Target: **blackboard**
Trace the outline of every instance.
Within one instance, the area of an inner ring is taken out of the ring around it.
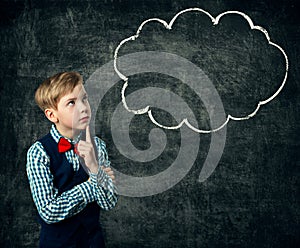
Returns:
[[[261,108],[253,118],[240,122],[230,121],[226,127],[226,141],[219,161],[213,173],[203,182],[199,182],[199,176],[208,155],[213,136],[209,134],[195,134],[199,139],[195,161],[184,177],[171,187],[159,193],[142,196],[131,196],[121,195],[117,207],[109,212],[102,212],[100,220],[104,228],[107,247],[298,247],[300,243],[299,180],[300,150],[299,135],[299,44],[300,40],[299,13],[299,3],[294,0],[266,0],[244,1],[228,0],[210,1],[133,1],[114,0],[96,1],[85,0],[73,1],[2,0],[0,4],[0,59],[1,164],[0,182],[1,190],[0,210],[1,214],[0,247],[37,247],[40,229],[35,218],[36,212],[31,196],[25,169],[27,150],[35,140],[48,132],[50,125],[34,102],[34,91],[45,78],[58,72],[72,70],[80,72],[87,83],[93,74],[105,65],[112,65],[115,50],[120,41],[134,34],[144,20],[155,17],[169,21],[181,10],[192,7],[202,8],[215,17],[224,11],[235,10],[247,14],[255,24],[265,28],[273,41],[284,49],[289,59],[289,71],[285,86],[275,99]],[[224,16],[218,25],[213,25],[207,16],[194,12],[179,17],[171,31],[152,22],[143,29],[140,38],[125,45],[120,51],[120,57],[136,52],[155,51],[174,54],[191,62],[201,69],[213,84],[222,102],[225,113],[240,116],[246,115],[254,109],[258,101],[273,94],[282,82],[285,71],[284,56],[275,48],[270,46],[261,32],[250,30],[248,23],[238,15]],[[152,176],[167,169],[174,162],[181,147],[181,130],[156,130],[166,144],[165,148],[155,159],[147,161],[135,161],[123,155],[118,149],[113,138],[112,121],[115,110],[121,101],[122,80],[118,79],[108,90],[95,110],[95,133],[106,142],[111,162],[116,170],[135,177]],[[192,122],[203,129],[211,129],[210,117],[205,105],[195,92],[186,84],[172,76],[152,71],[130,75],[126,96],[147,87],[161,88],[178,95],[192,110],[195,118]],[[142,150],[150,149],[149,133],[156,127],[145,114],[132,117],[128,130],[131,143],[135,148]],[[159,107],[153,107],[153,116],[162,123],[176,125],[176,118]]]

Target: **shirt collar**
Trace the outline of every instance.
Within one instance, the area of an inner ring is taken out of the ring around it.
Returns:
[[[81,131],[80,134],[73,140],[70,139],[61,135],[54,124],[53,124],[50,130],[50,133],[53,138],[57,144],[59,142],[60,138],[64,137],[65,138],[71,143],[74,144],[78,143],[81,137],[82,133]]]

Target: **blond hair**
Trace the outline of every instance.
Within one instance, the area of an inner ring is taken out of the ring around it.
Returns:
[[[46,79],[38,88],[35,93],[35,100],[37,104],[43,111],[48,108],[52,108],[57,110],[57,105],[60,99],[65,95],[73,91],[76,86],[80,84],[83,84],[83,80],[81,75],[77,72],[62,72]]]

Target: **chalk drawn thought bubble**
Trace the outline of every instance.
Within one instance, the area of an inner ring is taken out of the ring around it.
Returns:
[[[179,12],[173,17],[169,23],[162,19],[156,18],[148,19],[141,23],[137,30],[135,34],[126,38],[121,41],[115,50],[114,55],[114,68],[119,77],[124,81],[121,94],[122,98],[123,105],[127,111],[137,115],[143,114],[147,113],[151,121],[156,125],[161,128],[168,129],[177,129],[181,128],[185,124],[189,128],[194,131],[198,133],[211,133],[216,132],[220,130],[226,126],[230,120],[239,121],[247,120],[255,116],[259,110],[262,106],[267,104],[273,100],[280,93],[283,88],[285,84],[287,79],[289,66],[287,54],[285,53],[284,49],[277,44],[271,41],[271,39],[266,29],[260,26],[255,25],[249,16],[239,11],[227,11],[220,14],[216,17],[214,17],[208,12],[200,8],[189,8]],[[184,118],[175,126],[167,126],[160,123],[153,117],[150,104],[144,108],[136,109],[132,109],[128,107],[127,100],[125,96],[125,91],[128,86],[129,82],[128,77],[122,73],[119,69],[118,64],[118,57],[119,51],[124,44],[128,42],[137,40],[140,36],[141,32],[145,25],[155,22],[160,24],[164,26],[166,30],[171,30],[174,23],[179,16],[188,12],[200,12],[208,16],[212,22],[213,25],[218,25],[220,22],[222,17],[226,15],[238,15],[244,18],[248,23],[251,29],[259,31],[264,35],[269,45],[278,49],[282,54],[285,60],[285,73],[282,81],[280,85],[276,91],[270,96],[264,99],[259,101],[256,105],[255,109],[251,112],[243,116],[234,116],[230,114],[226,114],[226,118],[222,124],[217,127],[212,128],[208,130],[199,129],[194,125],[190,122],[188,118]]]

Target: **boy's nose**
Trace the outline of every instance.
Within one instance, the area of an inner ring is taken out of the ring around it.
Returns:
[[[87,112],[88,108],[86,104],[82,103],[81,102],[78,106],[77,104],[79,112],[83,112],[81,113],[86,112]]]

